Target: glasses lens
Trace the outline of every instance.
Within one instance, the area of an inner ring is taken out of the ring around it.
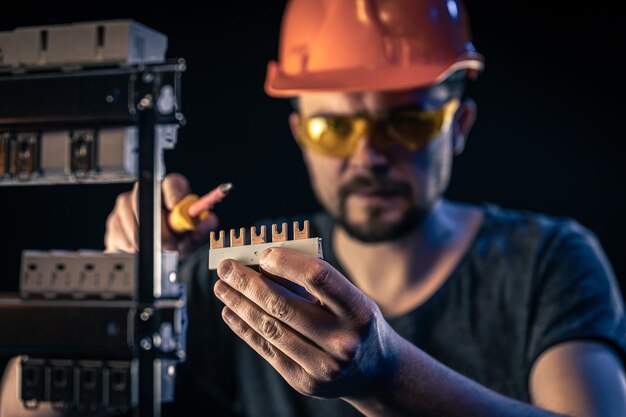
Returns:
[[[298,138],[301,143],[315,151],[330,156],[343,157],[351,155],[358,140],[366,126],[366,122],[357,117],[350,117],[334,116],[332,117],[315,117],[302,119],[302,133]]]
[[[458,99],[453,99],[440,108],[433,110],[420,110],[402,111],[391,115],[387,123],[387,130],[390,137],[394,140],[402,144],[410,150],[416,150],[421,148],[448,127],[454,112],[458,107]]]
[[[411,150],[415,150],[423,146],[440,131],[443,119],[442,115],[431,112],[413,111],[415,112],[402,112],[391,117],[387,125],[389,136],[404,145]]]

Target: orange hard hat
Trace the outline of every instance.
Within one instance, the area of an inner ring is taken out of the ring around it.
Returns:
[[[286,97],[308,92],[347,92],[392,90],[418,88],[441,81],[456,70],[466,70],[473,75],[483,69],[483,58],[472,46],[466,12],[459,0],[293,0],[288,3],[282,22],[278,62],[269,62],[264,90],[272,97]]]

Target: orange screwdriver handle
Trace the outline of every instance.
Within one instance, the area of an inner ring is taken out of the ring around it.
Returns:
[[[199,199],[199,196],[195,194],[189,194],[182,199],[173,209],[170,213],[168,218],[170,229],[176,233],[184,233],[188,231],[194,231],[199,223],[208,217],[209,213],[208,209],[201,211],[198,216],[192,217],[189,213],[189,207]]]

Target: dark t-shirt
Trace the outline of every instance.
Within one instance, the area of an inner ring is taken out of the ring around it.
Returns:
[[[530,368],[537,357],[548,348],[563,341],[582,339],[600,340],[615,348],[622,358],[626,358],[626,321],[622,298],[611,267],[596,237],[572,219],[551,217],[536,213],[505,209],[493,204],[484,204],[485,219],[471,246],[444,284],[426,302],[404,315],[388,320],[397,333],[450,368],[497,392],[522,401],[529,401],[528,380]],[[270,365],[242,341],[238,339],[222,321],[220,312],[223,305],[211,291],[217,275],[207,269],[208,247],[198,251],[181,265],[180,274],[187,283],[189,291],[189,326],[188,361],[178,369],[177,403],[165,407],[167,414],[217,416],[226,415],[264,417],[346,417],[361,415],[342,400],[321,400],[303,396],[290,387]],[[322,237],[325,260],[343,272],[332,251],[332,221],[325,213],[312,215],[312,236]]]

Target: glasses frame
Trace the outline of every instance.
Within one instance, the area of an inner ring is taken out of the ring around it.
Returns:
[[[444,102],[440,107],[433,109],[396,109],[381,114],[369,115],[322,115],[306,116],[300,115],[295,138],[299,146],[307,148],[324,155],[334,157],[348,157],[354,154],[361,139],[366,136],[375,149],[383,151],[394,145],[398,145],[411,152],[421,149],[442,133],[449,130],[455,115],[460,106],[461,100],[457,97],[452,97]],[[397,120],[398,116],[409,117],[415,120],[421,119],[428,123],[434,123],[438,125],[422,137],[406,137],[394,130],[392,121]],[[343,134],[333,133],[339,137],[343,136],[343,140],[335,140],[333,148],[329,147],[329,143],[323,144],[323,136],[330,124],[342,124],[349,127],[350,131]],[[319,129],[318,138],[314,137],[309,133]]]

